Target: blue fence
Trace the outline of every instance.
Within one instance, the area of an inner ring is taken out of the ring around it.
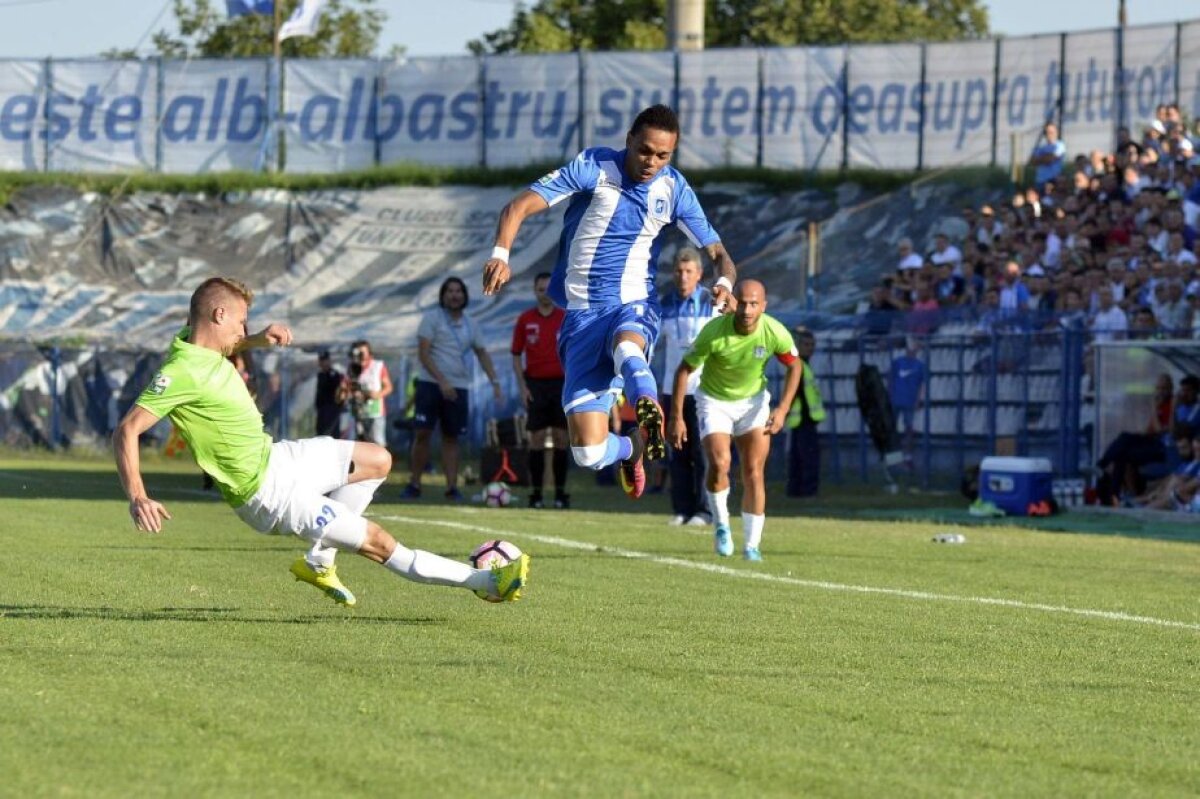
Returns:
[[[905,468],[914,483],[927,488],[954,488],[964,467],[996,452],[1048,457],[1060,475],[1075,475],[1091,454],[1091,398],[1083,395],[1085,333],[1074,331],[985,333],[950,329],[925,336],[909,336],[926,368],[925,397],[905,447],[911,458]],[[162,360],[159,352],[86,348],[66,348],[0,344],[0,426],[6,446],[19,447],[101,449]],[[864,336],[850,328],[821,332],[812,364],[829,413],[820,427],[825,478],[836,482],[874,479],[880,460],[863,424],[855,393],[854,378],[862,364],[874,364],[886,378],[892,361],[906,346],[905,336]],[[267,430],[279,439],[313,435],[316,355],[297,350],[280,350],[252,360],[250,366]],[[504,348],[494,351],[506,401],[496,408],[482,377],[472,391],[471,446],[481,443],[486,419],[517,414],[516,389]],[[376,354],[387,363],[397,389],[387,401],[390,420],[404,416],[405,388],[416,362],[411,353],[379,347]],[[408,433],[389,424],[389,445],[397,454],[407,451]],[[170,431],[165,422],[147,434],[145,445],[162,447]],[[786,455],[782,440],[774,449],[772,473],[779,474]],[[779,396],[781,375],[774,367],[769,374],[773,396]]]

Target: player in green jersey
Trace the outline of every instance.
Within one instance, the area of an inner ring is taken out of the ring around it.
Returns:
[[[742,515],[745,539],[743,555],[746,560],[761,561],[760,542],[765,519],[765,464],[770,450],[770,436],[781,431],[801,380],[803,366],[787,328],[765,313],[767,299],[764,285],[755,280],[743,280],[735,286],[736,311],[714,319],[703,327],[675,372],[670,437],[672,445],[680,449],[687,438],[682,405],[689,375],[703,365],[699,386],[695,394],[700,433],[707,461],[706,488],[715,528],[715,551],[722,557],[732,555],[733,547],[727,504],[729,489],[728,473],[731,462],[731,441],[736,443],[742,467],[743,487]],[[783,396],[773,411],[764,370],[772,355],[787,367]]]
[[[213,277],[200,285],[191,297],[188,325],[173,341],[164,364],[113,434],[116,464],[137,529],[159,533],[171,516],[163,505],[149,496],[140,472],[139,437],[165,416],[170,418],[204,471],[211,475],[224,498],[242,520],[261,533],[295,534],[311,542],[313,547],[290,568],[296,578],[313,585],[341,604],[353,606],[356,598],[337,577],[333,559],[337,550],[353,551],[412,581],[465,588],[494,600],[517,601],[528,576],[528,555],[494,570],[479,570],[425,551],[408,549],[362,514],[391,469],[391,455],[375,443],[343,441],[325,437],[274,443],[264,431],[260,412],[227,356],[251,348],[290,345],[293,333],[277,322],[251,337],[245,328],[253,294],[237,280]]]

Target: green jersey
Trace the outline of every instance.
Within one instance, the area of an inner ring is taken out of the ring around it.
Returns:
[[[765,367],[772,356],[798,356],[790,333],[783,324],[764,313],[759,318],[754,332],[744,335],[737,332],[734,326],[735,314],[727,314],[712,320],[702,328],[682,360],[695,369],[703,365],[699,388],[706,394],[718,400],[733,401],[750,398],[766,387]]]
[[[168,416],[190,448],[199,467],[212,477],[227,502],[234,507],[242,506],[258,489],[266,470],[272,441],[264,431],[262,417],[243,379],[231,362],[219,352],[186,342],[189,331],[185,328],[173,341],[165,362],[135,403],[158,417]]]

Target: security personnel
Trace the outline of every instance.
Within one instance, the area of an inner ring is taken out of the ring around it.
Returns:
[[[795,329],[797,350],[804,365],[801,387],[788,415],[787,424],[791,428],[786,492],[789,497],[814,497],[818,490],[820,471],[820,455],[818,425],[825,418],[826,414],[816,377],[811,366],[811,358],[815,348],[815,339],[811,331],[801,325]]]

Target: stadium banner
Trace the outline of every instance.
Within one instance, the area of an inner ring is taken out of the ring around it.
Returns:
[[[269,128],[268,101],[269,61],[265,59],[161,61],[162,98],[159,125],[161,171],[169,173],[199,173],[234,170],[248,171],[262,168],[264,140]]]
[[[683,135],[678,146],[677,159],[679,166],[752,166],[757,162],[759,114],[759,53],[753,49],[680,52],[678,64],[678,96],[673,105],[679,114]]]
[[[1130,127],[1135,140],[1140,138],[1143,127],[1153,119],[1156,107],[1161,104],[1174,102],[1177,96],[1176,77],[1176,25],[1158,25],[1124,29],[1122,46],[1123,59],[1124,114],[1121,121]]]
[[[1182,113],[1185,118],[1200,118],[1200,20],[1182,24],[1180,31],[1178,64],[1179,76],[1178,97]]]
[[[584,59],[585,101],[584,109],[585,147],[602,146],[623,148],[625,135],[637,114],[647,106],[657,103],[672,103],[675,81],[675,58],[671,52],[589,53]],[[681,135],[689,138],[700,133],[694,128],[681,126]],[[711,108],[714,98],[703,101]]]
[[[154,170],[156,166],[156,135],[154,122],[158,95],[156,61],[104,60],[100,61],[62,61],[53,63],[50,88],[45,101],[44,137],[48,147],[47,167],[49,171],[76,172],[101,172],[137,170]]]
[[[360,135],[365,137],[378,136],[381,163],[408,162],[448,166],[464,166],[484,163],[483,136],[484,103],[481,97],[479,81],[480,72],[478,59],[472,56],[456,57],[425,57],[383,62],[375,122],[367,125]]]
[[[992,41],[927,44],[925,83],[923,87],[925,110],[922,144],[922,166],[929,167],[989,164],[992,156],[992,122],[996,44]]]
[[[849,145],[848,164],[851,168],[896,169],[912,168],[917,164],[924,88],[920,82],[922,51],[921,45],[901,44],[856,46],[849,50],[848,88],[845,106]]]
[[[901,169],[1027,160],[1047,119],[1059,120],[1070,154],[1109,148],[1122,122],[1137,133],[1159,103],[1179,100],[1186,114],[1200,116],[1200,21],[1169,25],[951,43],[728,50],[406,58],[395,60],[286,60],[283,79],[284,169],[295,172],[335,171],[393,162],[501,167],[564,161],[583,146],[618,146],[638,110],[658,101],[678,106],[683,134],[678,158],[684,168],[748,165],[800,169],[855,167]],[[23,170],[199,172],[267,168],[273,111],[269,59],[189,60],[90,60],[0,60],[0,167]]]
[[[1017,147],[1016,162],[1025,161],[1040,139],[1041,129],[1045,122],[1057,120],[1060,89],[1059,67],[1062,43],[1061,35],[1040,35],[1028,37],[1007,38],[1000,40],[1000,66],[997,84],[996,161],[1003,164],[1013,159],[1012,146]],[[1073,154],[1077,151],[1072,142],[1067,141],[1068,153]]]
[[[1114,30],[1107,30],[1072,34],[1066,37],[1066,72],[1062,102],[1060,133],[1067,148],[1069,160],[1079,153],[1087,153],[1093,150],[1109,151],[1114,147],[1118,113],[1117,58],[1117,36]]]
[[[48,73],[47,62],[35,60],[0,60],[0,97],[3,103],[0,107],[0,169],[8,171],[41,171],[45,164],[44,116],[42,112],[45,94],[45,83]]]
[[[763,51],[763,84],[761,117],[762,163],[764,167],[781,169],[800,168],[815,170],[839,168],[843,159],[842,84],[846,61],[846,48],[842,47],[768,49]]]
[[[377,127],[376,122],[376,81],[380,62],[372,60],[325,60],[293,59],[285,62],[283,123],[285,132],[288,172],[335,172],[368,168],[376,162]]]
[[[488,56],[483,64],[486,108],[486,161],[489,166],[518,166],[533,163],[562,163],[571,160],[580,149],[579,114],[580,105],[579,54],[566,53],[532,56]]]

